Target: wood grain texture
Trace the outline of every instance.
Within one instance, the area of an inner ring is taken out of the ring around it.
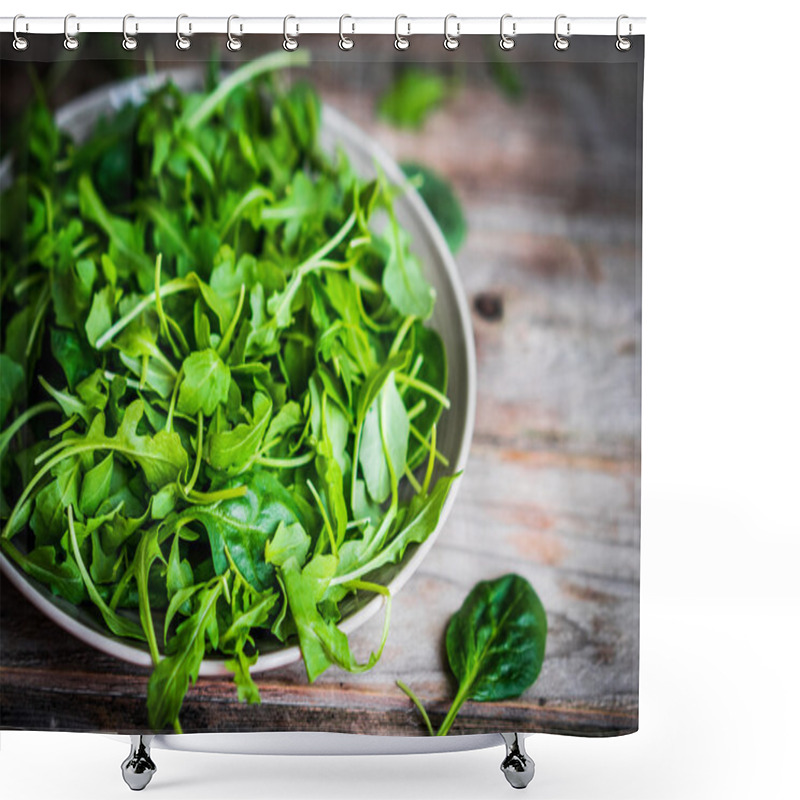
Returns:
[[[548,613],[550,629],[543,671],[537,682],[519,700],[465,705],[452,733],[518,729],[607,736],[636,730],[638,714],[640,394],[641,312],[636,136],[636,80],[623,70],[607,74],[588,65],[517,64],[528,87],[524,98],[511,104],[486,77],[485,65],[470,65],[454,98],[432,116],[423,133],[397,131],[374,119],[375,101],[394,68],[385,62],[352,84],[341,79],[352,67],[334,65],[317,72],[326,100],[376,136],[394,157],[432,165],[452,182],[469,218],[469,237],[457,260],[472,307],[478,359],[478,409],[473,447],[454,510],[432,551],[393,603],[391,633],[382,659],[372,671],[355,677],[332,668],[310,687],[300,664],[256,676],[263,704],[243,707],[231,679],[203,679],[189,691],[181,717],[184,731],[317,730],[401,735],[423,733],[418,714],[394,683],[399,678],[412,687],[429,708],[434,725],[444,717],[454,690],[447,669],[442,639],[448,621],[475,582],[516,571],[534,585]],[[33,610],[5,580],[0,601],[0,727],[138,732],[146,728],[145,696],[148,673],[92,651]],[[382,619],[374,618],[352,636],[355,652],[363,657],[379,642]]]

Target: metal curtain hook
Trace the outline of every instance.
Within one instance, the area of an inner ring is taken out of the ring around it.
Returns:
[[[626,15],[621,15],[617,18],[616,29],[617,40],[615,46],[619,51],[624,52],[631,48],[631,40],[621,35],[621,20],[630,18]],[[628,35],[632,35],[632,25],[629,21],[628,26]]]
[[[458,38],[460,35],[460,22],[455,14],[449,14],[445,16],[444,25],[444,40],[443,44],[445,48],[450,51],[456,50],[459,46],[460,43]],[[455,36],[449,33],[448,27],[450,19],[456,19],[456,32]]]
[[[284,19],[283,30],[284,38],[283,47],[285,50],[290,52],[296,50],[299,45],[298,41],[288,33],[288,24],[290,20],[296,20],[296,16],[288,15]],[[299,33],[299,25],[296,24],[296,34]]]
[[[504,28],[506,19],[512,19],[512,14],[503,14],[500,20],[500,39],[499,44],[500,48],[507,51],[513,49],[515,45],[515,39],[513,38],[516,34],[516,22],[512,20],[512,31],[511,35],[506,34]]]
[[[18,24],[18,20],[25,19],[25,15],[17,14],[13,19],[12,29],[13,35],[13,48],[18,51],[23,51],[27,49],[29,45],[29,43],[27,39],[19,35],[17,30]],[[25,26],[27,32],[28,27],[27,22]]]
[[[76,49],[79,45],[78,39],[69,33],[69,20],[77,18],[75,14],[67,14],[64,19],[64,40],[63,44],[65,49],[72,51]],[[79,31],[79,23],[76,23],[76,32]]]
[[[399,51],[404,51],[410,46],[410,42],[408,38],[411,34],[410,23],[407,21],[407,32],[405,37],[400,35],[399,30],[399,23],[401,19],[408,19],[406,15],[402,14],[395,17],[395,39],[394,46]]]
[[[191,42],[181,31],[181,20],[188,18],[188,14],[179,14],[176,19],[176,45],[177,49],[184,51],[189,49]],[[189,26],[189,31],[191,34],[192,27],[190,21]]]
[[[242,45],[241,39],[233,35],[231,27],[233,19],[234,21],[240,18],[236,15],[232,15],[228,17],[227,28],[227,34],[228,40],[226,44],[228,51],[235,52],[241,49]],[[239,29],[241,35],[242,30],[242,25],[240,24]]]
[[[555,17],[554,30],[555,39],[554,44],[555,49],[562,51],[566,50],[569,46],[569,40],[559,33],[559,20],[568,18],[565,14],[560,14]],[[566,31],[567,29],[567,36],[571,35],[571,26],[570,22],[567,22]]]
[[[127,24],[129,19],[135,19],[134,15],[130,14],[126,14],[123,18],[122,25],[122,31],[123,37],[122,42],[122,46],[125,50],[130,51],[135,50],[138,45],[137,39],[133,36],[130,36],[127,31]],[[138,22],[135,25],[135,29],[138,33]]]
[[[342,51],[350,51],[354,46],[354,40],[344,35],[343,28],[344,21],[347,19],[351,20],[353,19],[349,14],[345,14],[340,17],[339,24],[339,37],[340,35],[339,46]],[[351,21],[351,32],[355,33],[355,23]]]

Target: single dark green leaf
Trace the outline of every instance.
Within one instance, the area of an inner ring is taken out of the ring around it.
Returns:
[[[518,575],[510,574],[492,581],[484,581],[477,584],[451,619],[447,629],[446,644],[449,664],[460,685],[459,693],[477,701],[497,701],[521,695],[538,677],[544,659],[547,630],[547,619],[542,603],[528,581]]]
[[[417,190],[439,226],[450,249],[455,255],[466,240],[467,224],[465,215],[452,187],[443,177],[431,169],[413,162],[407,162],[400,165],[404,172],[417,186]]]
[[[80,474],[80,465],[77,459],[61,463],[61,468],[57,475],[36,494],[33,511],[30,521],[30,527],[34,531],[37,547],[54,545],[60,540],[67,528],[66,509],[77,502]]]
[[[266,563],[264,555],[267,543],[274,534],[281,522],[288,526],[303,522],[303,516],[294,498],[269,471],[262,469],[250,471],[247,482],[247,492],[243,496],[221,501],[211,506],[197,506],[184,511],[181,518],[197,520],[207,529],[216,573],[223,574],[229,568],[226,548],[237,568],[248,582],[257,590],[262,591],[272,586],[272,566]],[[240,480],[230,486],[240,485]]]
[[[63,369],[70,389],[74,389],[76,385],[90,375],[96,368],[96,354],[75,331],[56,327],[52,327],[50,333],[51,351]]]
[[[21,366],[3,352],[0,356],[0,427],[4,423],[6,417],[13,406],[20,399],[25,380],[25,372]]]

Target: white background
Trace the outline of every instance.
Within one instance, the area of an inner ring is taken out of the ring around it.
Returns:
[[[800,440],[798,198],[796,37],[800,21],[797,4],[743,6],[727,3],[569,2],[569,7],[547,3],[416,0],[347,0],[347,7],[306,0],[275,4],[238,0],[235,7],[208,0],[75,0],[20,0],[2,13],[37,15],[178,15],[340,15],[530,15],[615,16],[621,13],[647,17],[645,80],[642,610],[640,732],[612,741],[540,736],[528,740],[538,771],[527,795],[541,799],[794,798],[799,796],[800,699],[798,675],[800,528],[797,512]],[[404,757],[292,758],[155,753],[159,770],[146,794],[153,798],[391,798],[489,798],[511,796],[499,769],[501,748],[473,753]],[[0,788],[4,798],[129,798],[118,769],[128,745],[100,736],[3,732],[0,749]]]

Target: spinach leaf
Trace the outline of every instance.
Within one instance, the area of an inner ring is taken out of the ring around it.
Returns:
[[[444,178],[428,167],[412,162],[407,162],[400,165],[403,171],[417,186],[417,190],[439,226],[452,253],[456,254],[463,244],[467,234],[467,223],[464,213],[452,187]]]
[[[242,496],[220,501],[210,506],[198,506],[185,511],[181,517],[183,521],[196,520],[204,526],[207,532],[215,569],[218,575],[224,574],[229,568],[228,555],[247,581],[258,590],[265,590],[271,586],[272,566],[266,562],[264,554],[268,541],[275,533],[281,523],[287,526],[302,523],[304,517],[295,499],[269,471],[258,470],[251,473],[245,492]]]
[[[471,591],[460,608],[451,618],[446,635],[446,647],[450,668],[460,685],[452,704],[436,735],[447,735],[465,700],[496,701],[520,696],[538,677],[544,660],[547,631],[547,618],[540,599],[527,580],[516,574],[509,574],[493,580],[479,582]],[[399,686],[421,710],[423,706],[407,686]]]

